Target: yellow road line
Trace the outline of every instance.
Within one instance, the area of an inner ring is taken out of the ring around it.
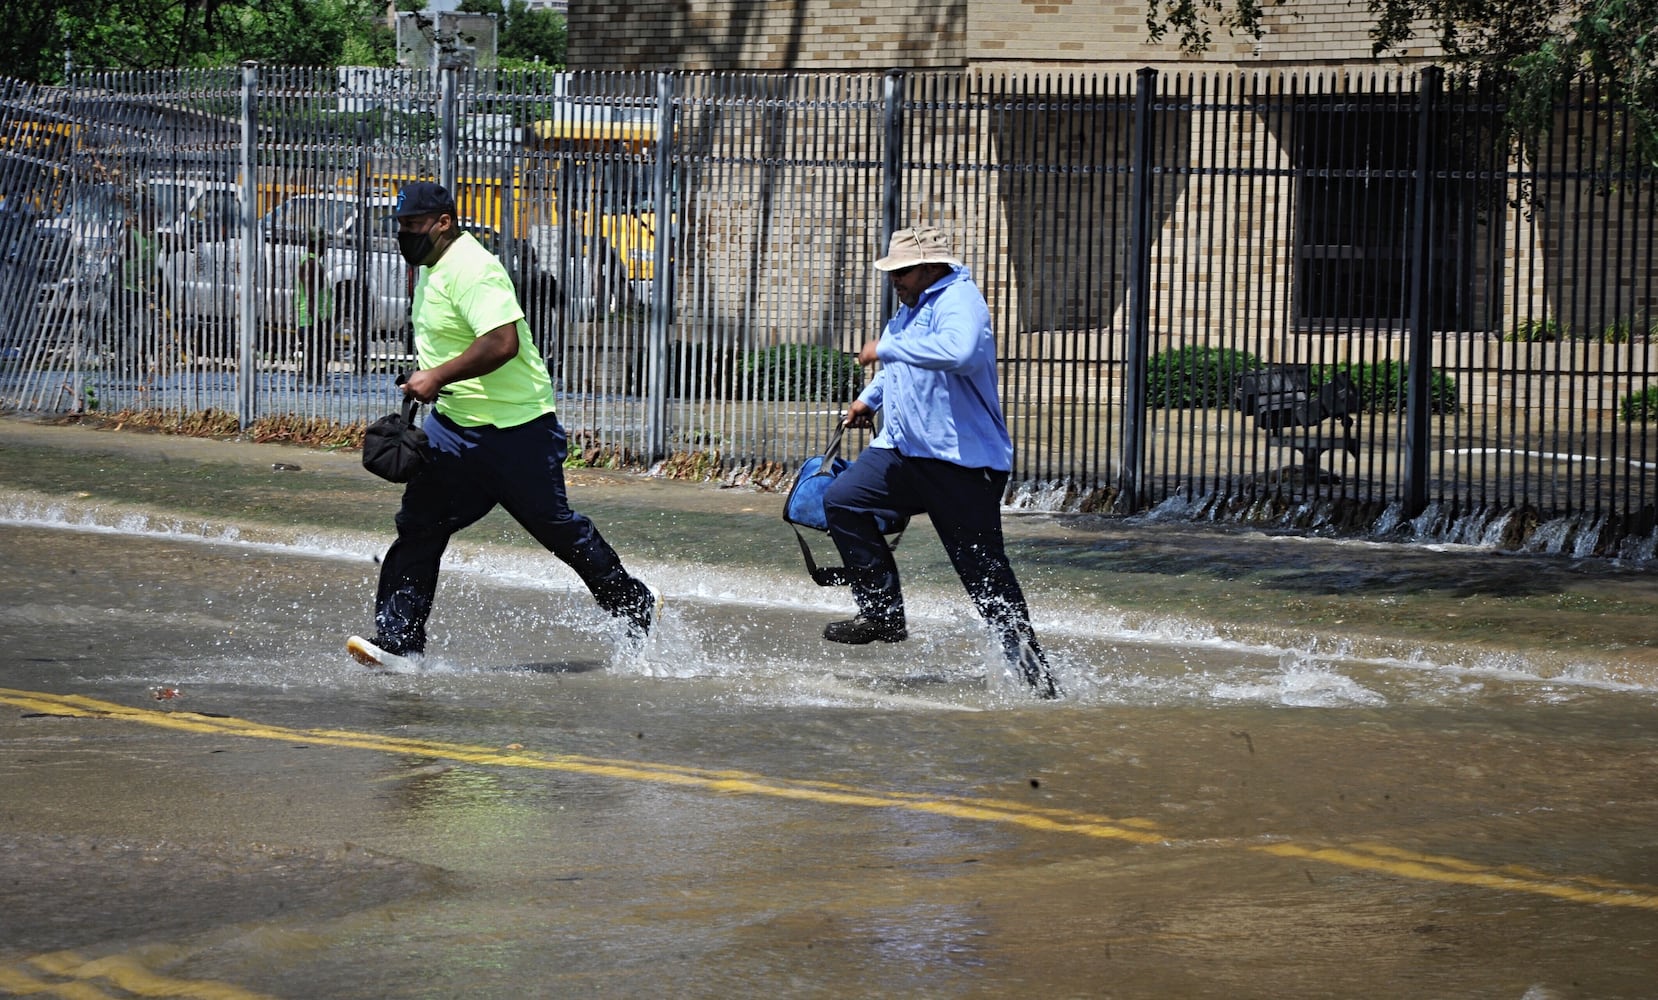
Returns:
[[[1078,833],[1097,838],[1144,844],[1163,844],[1169,839],[1141,819],[1121,821],[1072,811],[1044,809],[1006,801],[872,791],[828,782],[791,781],[732,770],[715,770],[574,755],[543,755],[527,752],[348,731],[278,727],[235,718],[143,709],[78,696],[0,689],[0,701],[41,713],[119,719],[186,732],[303,742],[353,749],[421,755],[489,766],[554,771],[833,804],[878,808],[896,807],[965,819],[1017,823],[1041,830]]]
[[[53,996],[71,1000],[108,1000],[110,995],[89,984],[77,982],[50,982],[39,979],[15,967],[0,966],[0,992],[13,996]]]
[[[870,808],[897,808],[971,821],[1013,824],[1030,829],[1142,845],[1168,845],[1175,840],[1146,818],[1117,818],[1005,800],[872,790],[826,781],[780,779],[739,771],[569,755],[555,755],[338,730],[284,728],[235,718],[136,708],[76,695],[57,695],[0,688],[0,702],[48,714],[112,718],[191,733],[238,736],[433,757],[488,766],[566,772],[627,781],[642,781],[728,793]],[[1446,856],[1428,855],[1370,843],[1340,847],[1279,842],[1241,845],[1244,849],[1277,857],[1310,860],[1356,870],[1379,872],[1406,878],[1544,896],[1582,904],[1658,910],[1658,887],[1624,884],[1591,876],[1558,876],[1519,866],[1490,866]]]
[[[1536,877],[1513,874],[1513,868],[1482,866],[1458,859],[1396,852],[1377,853],[1351,848],[1311,847],[1286,843],[1252,846],[1251,850],[1276,856],[1307,859],[1359,870],[1376,871],[1418,880],[1450,883],[1495,890],[1522,892],[1586,904],[1658,910],[1658,889],[1640,886],[1619,886],[1615,888],[1590,888],[1581,883],[1589,881],[1571,876],[1548,876]],[[1602,880],[1593,880],[1602,885],[1616,886]]]
[[[88,961],[71,952],[61,951],[32,957],[27,962],[48,974],[71,979],[69,983],[51,984],[53,988],[70,990],[60,995],[79,997],[105,997],[113,995],[101,992],[90,981],[104,981],[117,988],[122,996],[196,998],[200,1000],[273,1000],[266,995],[252,992],[215,980],[183,980],[154,973],[130,956],[116,955]],[[8,987],[5,979],[0,977],[0,987]]]

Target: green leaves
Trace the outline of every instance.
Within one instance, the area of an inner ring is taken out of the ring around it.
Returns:
[[[1506,99],[1510,135],[1524,155],[1536,152],[1539,138],[1553,126],[1553,111],[1568,82],[1581,73],[1596,77],[1604,97],[1628,110],[1631,145],[1644,163],[1658,168],[1658,0],[1364,0],[1372,22],[1370,33],[1376,56],[1402,52],[1413,45],[1426,45],[1440,49],[1439,61],[1464,78],[1474,78]],[[1183,51],[1196,54],[1212,46],[1212,25],[1258,40],[1265,36],[1262,0],[1147,0],[1148,37],[1155,43],[1173,31]],[[1343,17],[1321,5],[1297,13],[1297,0],[1283,0],[1272,9],[1287,17],[1286,31],[1315,30],[1315,18]]]
[[[1237,376],[1261,367],[1261,362],[1251,353],[1229,349],[1192,345],[1152,355],[1147,368],[1147,408],[1225,408],[1231,406]],[[1309,367],[1309,383],[1314,392],[1338,370],[1344,371],[1361,393],[1366,412],[1404,412],[1407,398],[1408,364],[1387,360],[1378,362]],[[1455,413],[1460,399],[1456,379],[1434,370],[1429,379],[1429,413],[1442,414]]]
[[[77,70],[170,69],[233,65],[247,58],[278,64],[320,66],[372,63],[389,66],[394,56],[393,35],[386,25],[384,4],[376,0],[175,0],[59,0],[55,3],[23,4],[8,33],[0,37],[0,58],[7,59],[8,73],[35,82],[62,83],[66,54]]]
[[[1237,376],[1260,366],[1260,360],[1250,353],[1236,350],[1191,345],[1153,355],[1147,366],[1147,408],[1215,408],[1229,406]]]
[[[525,0],[463,0],[457,10],[470,13],[496,14],[498,27],[497,50],[502,67],[522,67],[537,66],[561,68],[565,65],[567,46],[566,21],[564,15],[547,10],[531,9]]]
[[[805,344],[783,344],[752,353],[745,361],[745,373],[750,377],[755,398],[850,403],[862,386],[862,370],[854,357],[845,352],[827,347]]]

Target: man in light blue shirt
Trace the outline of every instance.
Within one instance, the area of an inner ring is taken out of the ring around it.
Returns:
[[[858,613],[853,619],[827,624],[824,638],[841,643],[899,642],[908,636],[898,570],[889,544],[876,525],[877,516],[894,520],[926,512],[975,606],[993,630],[1009,662],[1040,697],[1057,697],[1054,681],[1030,623],[1026,601],[1004,551],[999,508],[1011,468],[1012,447],[998,396],[995,346],[987,303],[942,233],[931,227],[900,230],[892,236],[887,256],[874,264],[888,275],[901,304],[878,340],[865,343],[859,354],[860,364],[883,366],[842,418],[845,426],[871,426],[877,410],[882,414],[881,430],[856,461],[834,481],[825,494],[826,524],[848,570]]]

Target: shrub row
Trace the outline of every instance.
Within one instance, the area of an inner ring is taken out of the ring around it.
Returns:
[[[1252,353],[1224,348],[1189,346],[1154,355],[1149,363],[1147,405],[1154,408],[1230,408],[1236,377],[1263,366]],[[1366,412],[1403,412],[1405,408],[1408,365],[1392,361],[1337,366],[1309,366],[1309,381],[1314,391],[1331,378],[1336,371],[1344,371],[1360,390]],[[1443,414],[1454,412],[1458,404],[1458,387],[1453,377],[1434,371],[1430,378],[1431,412]]]
[[[1502,338],[1506,341],[1524,343],[1553,342],[1568,340],[1598,340],[1607,344],[1620,344],[1640,340],[1658,339],[1658,319],[1651,320],[1644,330],[1636,320],[1625,318],[1611,320],[1598,333],[1575,330],[1551,317],[1521,321]]]
[[[849,403],[862,388],[862,370],[852,355],[826,346],[785,344],[750,353],[744,361],[744,372],[759,399]],[[1147,407],[1177,409],[1230,407],[1236,377],[1263,366],[1259,358],[1249,352],[1223,348],[1188,346],[1154,355],[1149,363]],[[1366,413],[1403,412],[1406,406],[1408,365],[1394,361],[1336,366],[1309,366],[1309,381],[1315,390],[1340,369],[1359,387]],[[1658,419],[1658,386],[1624,397],[1619,404],[1620,416],[1627,422],[1641,422]],[[1431,413],[1454,413],[1460,401],[1456,379],[1436,370],[1430,377]]]
[[[863,372],[854,355],[829,347],[806,344],[784,344],[750,353],[744,360],[744,371],[757,399],[788,400],[849,403],[862,388]]]

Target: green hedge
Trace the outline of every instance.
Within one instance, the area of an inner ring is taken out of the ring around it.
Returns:
[[[1189,346],[1153,355],[1148,366],[1147,407],[1152,408],[1229,408],[1237,376],[1263,366],[1253,354],[1230,349]],[[1340,369],[1360,388],[1366,412],[1404,412],[1408,366],[1397,362],[1387,361],[1374,364],[1335,366],[1310,366],[1309,381],[1314,391]],[[1455,379],[1436,371],[1430,377],[1430,412],[1441,414],[1456,412],[1460,395]]]
[[[863,372],[853,355],[832,348],[805,344],[783,344],[748,354],[744,361],[744,373],[756,399],[850,403],[862,388]]]
[[[1366,412],[1404,412],[1406,408],[1408,365],[1394,361],[1344,366],[1350,378],[1360,388]],[[1445,414],[1456,412],[1459,402],[1459,390],[1455,379],[1441,372],[1435,371],[1430,374],[1430,413]],[[1315,386],[1321,384],[1336,368],[1330,367],[1322,369],[1314,367],[1311,379]]]
[[[1619,404],[1620,415],[1625,422],[1647,422],[1658,418],[1658,387],[1649,387],[1639,392],[1623,396]]]
[[[1253,354],[1230,349],[1189,346],[1154,355],[1148,364],[1147,408],[1217,408],[1230,406],[1236,377],[1258,367],[1262,364]]]
[[[1592,340],[1598,338],[1602,343],[1613,344],[1628,343],[1636,339],[1658,339],[1658,320],[1649,319],[1644,330],[1639,320],[1625,317],[1608,321],[1597,335],[1590,331],[1574,331],[1555,318],[1529,319],[1520,322],[1503,337],[1505,341],[1530,343],[1562,341],[1570,339]]]

